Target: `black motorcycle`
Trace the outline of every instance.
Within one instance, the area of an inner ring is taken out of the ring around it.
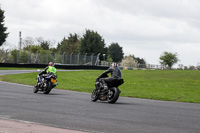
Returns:
[[[52,89],[58,85],[56,82],[57,82],[56,78],[58,77],[56,76],[52,73],[50,74],[42,74],[40,77],[38,74],[37,82],[38,86],[34,86],[33,92],[36,93],[39,91],[43,92],[45,94],[49,94]]]
[[[113,81],[114,82],[107,83],[108,89],[107,91],[101,91],[104,89],[103,84],[101,81],[97,80],[95,84],[96,88],[93,91],[91,95],[91,100],[94,102],[98,101],[96,100],[104,101],[108,101],[108,103],[115,103],[118,99],[121,91],[119,90],[118,86],[122,85],[124,82],[125,81],[121,78],[119,78]],[[104,77],[109,77],[106,75],[108,74],[104,75]]]

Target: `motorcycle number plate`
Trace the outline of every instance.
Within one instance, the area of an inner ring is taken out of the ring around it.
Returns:
[[[56,82],[56,80],[52,78],[51,81],[51,82],[55,84]]]

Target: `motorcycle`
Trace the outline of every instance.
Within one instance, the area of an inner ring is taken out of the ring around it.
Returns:
[[[107,83],[108,89],[107,91],[101,91],[104,89],[103,84],[102,82],[98,80],[96,81],[95,86],[96,87],[93,91],[91,95],[91,100],[94,102],[98,101],[96,100],[104,101],[108,101],[108,103],[115,103],[118,99],[121,92],[118,87],[124,83],[124,80],[121,78],[114,80],[113,82]],[[108,77],[107,74],[103,76],[103,78],[106,77]]]
[[[45,94],[49,94],[52,89],[58,85],[56,82],[57,82],[56,78],[58,77],[56,76],[52,73],[50,74],[42,74],[40,77],[38,73],[38,75],[36,79],[37,79],[37,86],[34,86],[33,91],[35,93],[37,93],[39,91],[43,92]]]

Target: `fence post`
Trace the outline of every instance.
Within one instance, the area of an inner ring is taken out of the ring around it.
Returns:
[[[54,53],[54,63],[56,63],[56,53]]]
[[[99,64],[99,58],[100,52],[97,56],[97,57],[95,65],[98,66]]]
[[[78,63],[76,64],[79,64],[79,58],[80,52],[78,55]]]
[[[87,52],[85,55],[85,63],[83,64],[86,64],[86,58]]]
[[[48,64],[48,52],[46,55],[46,64]]]
[[[91,56],[91,66],[93,63],[93,56],[94,52]]]
[[[28,51],[28,63],[30,63],[29,59],[30,57],[30,51]]]
[[[62,61],[63,64],[65,64],[65,59],[64,61],[65,57],[65,51],[62,56],[63,60]]]
[[[5,57],[5,63],[7,63],[7,54],[8,48],[5,53],[6,54]]]
[[[72,64],[72,54],[74,53],[71,53],[70,56],[70,64]]]
[[[40,57],[39,56],[40,50],[37,54],[37,64],[39,64],[39,59]]]
[[[19,61],[19,50],[17,50],[17,65]]]

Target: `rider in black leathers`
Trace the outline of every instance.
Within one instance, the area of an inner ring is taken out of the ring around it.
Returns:
[[[108,89],[107,83],[113,82],[117,79],[121,78],[122,76],[120,69],[118,68],[118,64],[116,63],[112,63],[112,67],[111,67],[102,73],[97,79],[97,82],[99,80],[103,83],[104,89],[101,91],[107,91]],[[102,78],[105,74],[109,74],[107,73],[111,73],[111,77]]]

